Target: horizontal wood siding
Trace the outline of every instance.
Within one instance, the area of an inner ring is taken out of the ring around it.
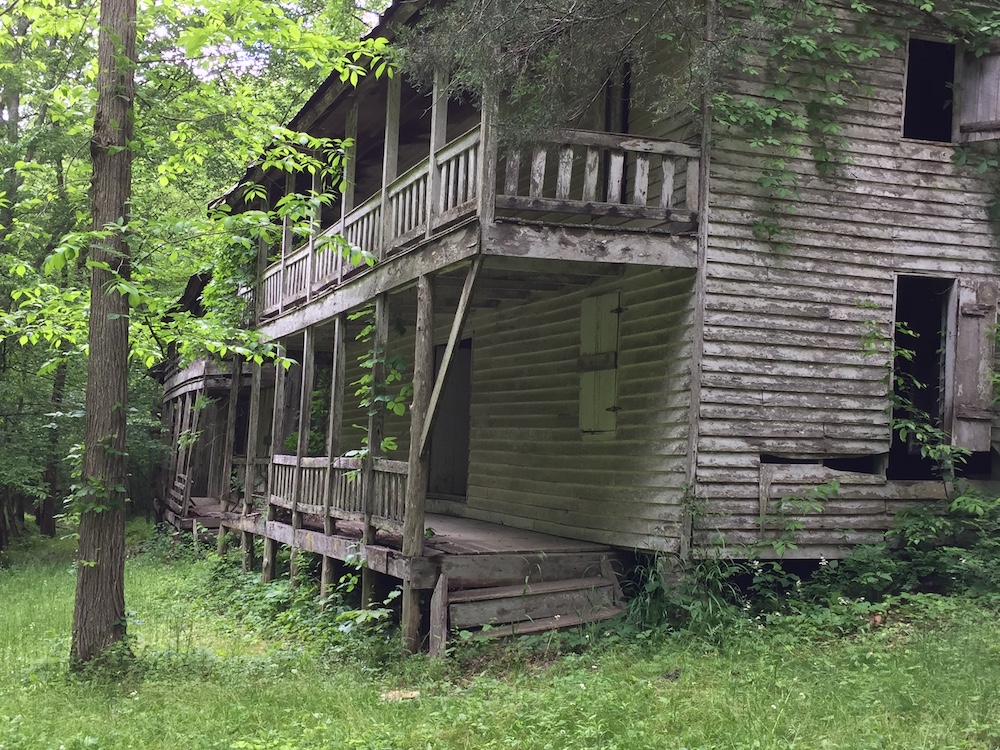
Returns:
[[[687,270],[632,270],[620,279],[479,314],[472,319],[473,369],[469,495],[465,513],[472,517],[569,537],[645,549],[673,551],[678,550],[686,470],[691,348],[690,335],[693,274]],[[592,439],[580,431],[580,308],[583,298],[620,290],[622,311],[620,315],[616,431],[613,436]]]
[[[807,150],[787,161],[788,169],[797,175],[800,198],[792,211],[775,213],[773,197],[758,183],[767,153],[716,127],[711,164],[710,232],[705,283],[705,322],[696,487],[706,512],[695,524],[694,541],[704,551],[714,544],[752,543],[760,537],[762,454],[798,459],[885,454],[889,446],[887,357],[864,355],[861,343],[873,320],[882,334],[890,334],[894,312],[894,277],[901,273],[973,278],[996,277],[997,247],[985,208],[991,199],[988,181],[954,164],[952,145],[901,139],[905,47],[869,61],[855,71],[860,85],[840,117],[849,160],[832,176],[820,176]],[[877,539],[892,519],[886,503],[936,496],[937,488],[888,483],[876,475],[847,475],[836,512],[808,520],[798,555],[814,557],[845,549],[843,545]],[[812,475],[784,485],[781,492],[801,492],[839,474],[814,465]],[[732,91],[759,97],[771,81],[763,74],[731,80]],[[781,248],[754,233],[754,222],[764,217],[777,221],[783,232]],[[851,39],[853,15],[844,9],[845,38]]]

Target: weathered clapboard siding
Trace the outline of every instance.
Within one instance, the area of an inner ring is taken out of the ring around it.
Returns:
[[[992,196],[986,182],[953,164],[953,146],[901,139],[905,47],[858,66],[854,72],[862,86],[839,117],[849,159],[830,177],[820,176],[808,151],[786,160],[788,170],[799,176],[794,212],[774,212],[775,202],[758,182],[765,153],[718,129],[712,151],[708,242],[705,273],[705,304],[695,490],[706,511],[694,521],[693,542],[703,554],[714,545],[752,544],[762,539],[761,516],[772,512],[776,501],[836,478],[841,484],[840,496],[827,502],[824,513],[805,518],[795,557],[841,556],[851,543],[879,540],[895,512],[918,500],[939,497],[940,487],[931,483],[886,482],[882,476],[839,472],[817,465],[824,458],[885,454],[889,448],[887,361],[862,353],[862,338],[873,323],[885,334],[892,328],[896,274],[930,274],[950,278],[995,276],[998,248],[985,209]],[[753,222],[763,218],[776,219],[783,231],[781,250],[755,236]],[[769,82],[762,77],[735,76],[731,83],[742,95],[760,96]],[[781,458],[814,460],[816,465],[761,464],[762,453]],[[849,39],[854,15],[840,6]]]
[[[463,513],[472,517],[578,538],[631,547],[672,551],[679,550],[686,469],[691,352],[690,331],[693,277],[689,271],[631,270],[621,278],[576,291],[542,296],[522,304],[479,313],[471,320],[473,351],[472,423],[468,501]],[[579,429],[580,379],[577,363],[580,352],[580,305],[584,298],[616,290],[621,292],[615,435],[592,440]]]

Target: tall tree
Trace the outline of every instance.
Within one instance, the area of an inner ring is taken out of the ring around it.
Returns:
[[[91,285],[87,367],[85,447],[79,538],[79,564],[72,634],[71,661],[77,664],[89,662],[125,637],[124,564],[124,520],[126,465],[127,380],[129,349],[129,301],[117,282],[129,279],[130,253],[126,238],[131,190],[131,147],[136,49],[136,0],[102,0],[98,48],[98,97],[90,149],[92,163],[91,202],[95,239],[90,247]]]

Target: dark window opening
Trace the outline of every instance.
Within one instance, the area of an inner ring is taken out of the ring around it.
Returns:
[[[784,456],[780,456],[771,454],[761,454],[759,458],[761,464],[792,465],[817,465],[820,461],[815,458],[792,458]]]
[[[910,38],[908,50],[903,136],[909,138],[951,143],[953,135],[953,100],[955,76],[956,45]]]
[[[877,475],[882,475],[884,470],[884,455],[862,455],[822,459],[823,466],[838,471]]]
[[[952,279],[900,276],[897,281],[894,346],[896,351],[893,376],[894,407],[892,416],[894,424],[906,421],[942,428],[945,357],[945,338],[947,305],[954,283]],[[887,474],[889,480],[927,480],[939,478],[938,468],[932,459],[922,455],[920,442],[910,430],[905,439],[901,438],[899,429],[893,429]]]

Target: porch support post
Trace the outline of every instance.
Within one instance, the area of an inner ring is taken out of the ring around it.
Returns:
[[[461,335],[470,309],[475,283],[482,265],[484,256],[478,255],[473,258],[463,287],[449,337],[428,404],[419,440],[420,456],[426,455],[429,445],[429,437],[432,430],[437,408],[450,367],[461,339]]]
[[[383,163],[381,208],[382,228],[381,242],[377,254],[380,260],[385,258],[392,241],[394,228],[389,203],[389,187],[398,175],[398,159],[401,89],[401,75],[395,75],[387,82],[387,100]]]
[[[298,550],[296,546],[296,532],[301,526],[301,514],[298,508],[302,489],[303,459],[308,452],[308,443],[311,426],[311,398],[314,380],[315,340],[313,326],[303,331],[303,358],[301,370],[301,384],[299,398],[298,431],[295,469],[293,477],[291,505],[293,531],[290,560],[290,581],[292,586],[296,585],[296,578],[298,570]]]
[[[274,521],[276,517],[276,509],[272,502],[272,495],[275,485],[275,473],[274,456],[279,453],[282,442],[282,434],[284,421],[286,369],[279,363],[275,363],[275,386],[270,453],[268,467],[268,478],[265,501],[267,509],[266,521]],[[265,535],[264,544],[264,554],[262,566],[262,578],[265,583],[273,580],[275,576],[275,567],[277,548],[277,541]]]
[[[256,466],[260,413],[260,405],[262,386],[262,374],[260,365],[254,363],[251,378],[250,409],[248,424],[246,462],[243,484],[243,496],[242,517],[249,516],[253,507],[253,493],[256,481]],[[253,535],[246,531],[241,531],[241,568],[244,573],[249,572],[255,565],[255,552]]]
[[[220,496],[220,508],[223,513],[227,513],[232,503],[232,477],[233,473],[237,412],[242,364],[242,358],[237,355],[233,359],[231,370],[231,379],[227,412],[227,429],[225,438],[222,474],[222,486]],[[218,531],[217,553],[221,555],[226,552],[226,530],[224,524],[220,523]]]
[[[287,288],[286,280],[287,258],[293,251],[294,238],[292,230],[292,220],[287,214],[282,220],[281,249],[281,277],[279,307],[279,313],[284,311]],[[295,174],[290,172],[286,175],[284,191],[285,196],[292,194],[295,188]]]
[[[498,105],[498,99],[495,93],[485,92],[482,100],[479,172],[479,184],[477,193],[478,213],[481,227],[487,227],[494,224],[496,199],[497,161],[497,141],[495,129],[495,116]]]
[[[358,150],[358,115],[359,107],[357,97],[352,95],[350,108],[347,114],[345,129],[345,138],[350,140],[352,144],[345,148],[344,157],[344,173],[343,177],[345,186],[341,199],[341,233],[346,236],[346,217],[355,207],[356,162]],[[337,260],[337,267],[338,283],[343,280],[344,266],[344,258],[341,253]],[[374,248],[362,248],[371,252]]]
[[[374,331],[372,338],[372,353],[373,357],[371,393],[371,403],[369,407],[368,442],[363,468],[364,508],[363,545],[373,544],[376,537],[376,530],[373,521],[375,483],[375,460],[381,456],[381,446],[384,434],[384,424],[385,404],[380,398],[385,392],[385,365],[388,331],[388,301],[386,292],[375,298]],[[362,570],[362,606],[367,607],[373,596],[375,573],[366,566]]]
[[[409,558],[422,556],[424,541],[426,494],[428,477],[429,457],[420,451],[420,441],[432,391],[434,360],[433,320],[434,312],[434,285],[432,276],[421,275],[417,285],[417,312],[415,334],[413,385],[413,402],[410,409],[410,440],[402,544],[403,555]],[[420,617],[419,590],[413,588],[408,578],[403,581],[402,615],[401,626],[405,646],[411,653],[419,649]]]
[[[338,314],[334,319],[333,346],[331,372],[331,392],[327,430],[326,452],[327,458],[327,475],[324,483],[323,502],[324,513],[323,522],[325,535],[332,535],[336,530],[336,524],[331,512],[335,483],[337,479],[335,463],[340,453],[340,439],[342,426],[344,402],[345,356],[343,316]],[[320,599],[328,598],[333,579],[334,559],[324,555],[322,559],[320,590]]]
[[[436,71],[434,75],[432,97],[430,144],[428,167],[426,231],[424,236],[429,237],[433,235],[434,223],[442,208],[442,191],[445,187],[442,183],[440,169],[437,163],[437,152],[446,144],[447,132],[448,97],[448,76],[446,72]]]

